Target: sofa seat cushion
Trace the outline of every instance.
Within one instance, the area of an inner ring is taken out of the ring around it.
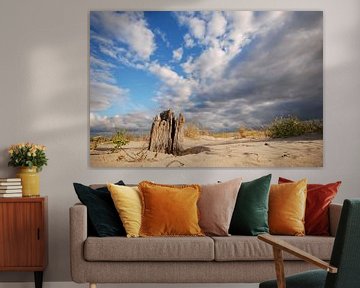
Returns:
[[[112,237],[101,238],[97,237],[88,237],[84,245],[84,258],[88,261],[214,261],[214,241],[209,237],[160,237],[138,238]]]
[[[215,261],[246,261],[250,260],[254,261],[259,260],[273,260],[273,255],[272,246],[260,240],[253,236],[232,236],[230,237],[213,237],[215,245]],[[305,236],[301,237],[291,236],[275,236],[321,259],[326,261],[330,260],[332,248],[334,241],[334,237],[312,236]],[[284,260],[300,260],[294,256],[287,253],[283,253]]]

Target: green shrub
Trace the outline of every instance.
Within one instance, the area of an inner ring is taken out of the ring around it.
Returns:
[[[304,126],[305,133],[323,133],[323,122],[320,120],[310,120],[302,122]]]
[[[306,133],[306,124],[305,126],[303,121],[302,123],[297,117],[293,116],[287,116],[285,117],[277,117],[269,126],[267,130],[267,133],[269,137],[274,138],[283,138],[297,136],[302,135]]]
[[[114,151],[119,149],[123,146],[129,143],[130,140],[129,139],[127,135],[126,136],[126,131],[122,130],[124,131],[118,131],[112,136],[111,140],[114,145],[113,151],[114,149]]]

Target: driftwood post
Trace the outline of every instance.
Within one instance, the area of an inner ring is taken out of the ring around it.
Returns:
[[[166,110],[161,113],[155,117],[151,128],[149,144],[148,150],[155,152],[167,153],[168,154],[179,155],[183,149],[184,127],[185,120],[184,116],[180,113],[177,120],[174,114],[171,110]]]

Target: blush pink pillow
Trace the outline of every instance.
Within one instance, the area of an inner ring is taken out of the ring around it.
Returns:
[[[200,188],[201,191],[198,206],[200,216],[199,225],[204,233],[208,235],[221,236],[229,236],[228,232],[239,189],[242,182],[242,178],[238,178],[229,181],[217,184],[201,185]]]

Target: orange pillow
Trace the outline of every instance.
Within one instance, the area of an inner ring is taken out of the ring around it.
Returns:
[[[140,236],[186,236],[191,235],[200,236],[204,235],[198,223],[199,221],[197,204],[200,194],[200,185],[189,185],[177,186],[156,184],[148,181],[142,181],[138,187],[141,192],[142,202],[142,222],[140,230]]]
[[[306,235],[310,235],[329,236],[330,225],[329,220],[329,207],[336,194],[341,183],[339,180],[338,182],[326,184],[307,184],[307,198],[306,202],[305,223],[305,231]],[[294,182],[285,178],[279,177],[278,184],[287,183],[291,183]]]
[[[305,228],[304,224],[307,190],[307,179],[303,179],[297,182],[281,184],[275,184],[271,185],[269,197],[269,225],[270,233],[273,234],[302,236],[305,234]]]

